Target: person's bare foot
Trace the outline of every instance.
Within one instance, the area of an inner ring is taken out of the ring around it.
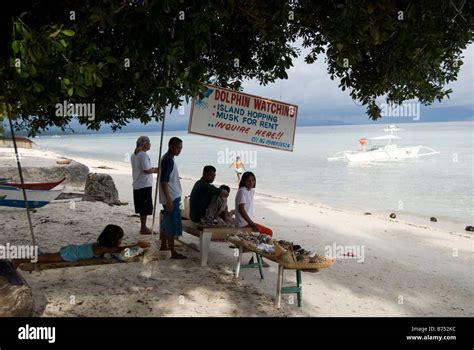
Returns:
[[[147,228],[141,228],[140,230],[140,234],[145,235],[149,235],[151,234],[151,230]]]
[[[152,233],[152,231],[148,228],[143,229],[143,228],[140,230],[140,234],[145,235],[151,235]],[[159,234],[156,232],[154,232],[154,234]]]

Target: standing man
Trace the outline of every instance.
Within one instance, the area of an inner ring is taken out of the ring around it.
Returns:
[[[150,139],[146,136],[141,136],[137,139],[135,150],[131,156],[132,173],[133,183],[133,194],[135,213],[139,214],[140,216],[141,225],[140,234],[151,234],[151,230],[146,226],[147,216],[153,213],[152,189],[153,183],[153,173],[158,173],[158,168],[153,168],[151,165],[150,159],[147,153],[146,153],[151,147]]]
[[[234,162],[231,163],[229,167],[230,168],[233,166],[235,166],[235,170],[237,177],[237,182],[240,182],[240,177],[243,172],[243,170],[246,170],[244,163],[241,160],[239,156],[237,156]]]
[[[176,259],[187,259],[184,255],[177,253],[174,248],[174,238],[182,235],[182,231],[181,210],[180,206],[182,190],[179,178],[178,168],[175,162],[174,157],[179,155],[183,147],[183,141],[177,137],[173,137],[169,140],[167,153],[162,157],[161,164],[161,171],[159,193],[160,204],[163,204],[164,212],[162,228],[161,250],[171,250],[171,258]]]

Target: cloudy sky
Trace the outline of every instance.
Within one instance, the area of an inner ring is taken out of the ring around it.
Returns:
[[[294,66],[288,71],[288,80],[282,80],[266,86],[261,86],[255,81],[250,81],[244,84],[244,91],[251,94],[299,105],[298,118],[298,125],[314,125],[330,123],[342,123],[349,124],[372,123],[365,113],[365,107],[359,105],[351,99],[347,90],[343,92],[338,86],[338,81],[330,79],[324,57],[320,56],[317,62],[313,64],[304,63],[304,50],[300,57],[294,61]],[[451,96],[440,103],[436,102],[430,106],[421,106],[420,122],[474,119],[474,48],[471,44],[464,52],[463,65],[458,76],[458,80],[447,87],[454,89]],[[168,129],[186,128],[189,116],[189,106],[185,106],[184,115],[173,113],[169,119]],[[393,122],[413,122],[412,118],[391,118]],[[385,118],[381,123],[388,123]],[[381,98],[380,103],[385,102]]]
[[[365,112],[365,107],[359,105],[350,98],[348,91],[343,92],[338,86],[338,81],[332,81],[327,72],[327,66],[322,55],[316,63],[308,65],[304,61],[305,52],[303,49],[300,57],[294,60],[294,65],[288,72],[288,79],[279,81],[266,86],[261,86],[255,81],[249,81],[244,84],[244,92],[251,94],[298,105],[299,105],[297,126],[318,125],[375,123],[369,120]],[[426,107],[421,105],[419,122],[445,121],[456,120],[474,120],[474,52],[474,48],[471,44],[464,52],[463,65],[458,76],[458,80],[448,86],[454,90],[450,98]],[[190,105],[185,105],[181,115],[177,110],[167,117],[166,130],[187,130],[190,111]],[[385,117],[376,122],[385,124],[390,123],[396,124],[407,122],[414,123],[413,117]],[[136,131],[151,128],[156,129],[156,122],[145,126],[138,121],[134,121],[121,131]],[[71,123],[72,128],[77,132],[84,132],[88,129],[79,126],[78,123]],[[103,128],[102,132],[108,132],[110,128]],[[380,104],[384,103],[382,98]]]

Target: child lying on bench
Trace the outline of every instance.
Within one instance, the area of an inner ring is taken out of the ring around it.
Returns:
[[[72,262],[89,259],[101,257],[106,253],[114,255],[120,254],[119,259],[123,261],[122,254],[126,248],[146,248],[150,247],[150,243],[146,241],[139,241],[136,243],[125,246],[120,246],[124,233],[123,229],[119,226],[110,224],[105,227],[103,231],[99,236],[97,242],[74,245],[74,244],[62,247],[59,252],[53,253],[46,253],[38,256],[38,263],[47,263]],[[12,264],[16,269],[20,264],[32,262],[30,259],[13,259]],[[131,257],[127,255],[128,250],[125,254],[125,258]]]

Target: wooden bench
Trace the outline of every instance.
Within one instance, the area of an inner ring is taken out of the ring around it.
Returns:
[[[228,236],[229,235],[234,234],[238,232],[250,232],[251,228],[220,227],[204,227],[195,223],[187,217],[185,217],[187,211],[183,210],[182,221],[182,230],[187,233],[196,237],[199,238],[199,246],[201,266],[203,267],[207,266],[209,251],[210,243],[211,241],[220,242],[225,242]],[[163,222],[163,209],[161,212],[161,222]],[[185,243],[184,242],[183,242],[178,239],[181,243]]]
[[[207,266],[209,251],[210,243],[211,241],[220,242],[225,242],[228,236],[229,235],[244,231],[251,231],[250,228],[219,227],[203,227],[187,219],[183,219],[182,224],[183,232],[185,232],[199,238],[199,245],[201,265],[203,267]]]

